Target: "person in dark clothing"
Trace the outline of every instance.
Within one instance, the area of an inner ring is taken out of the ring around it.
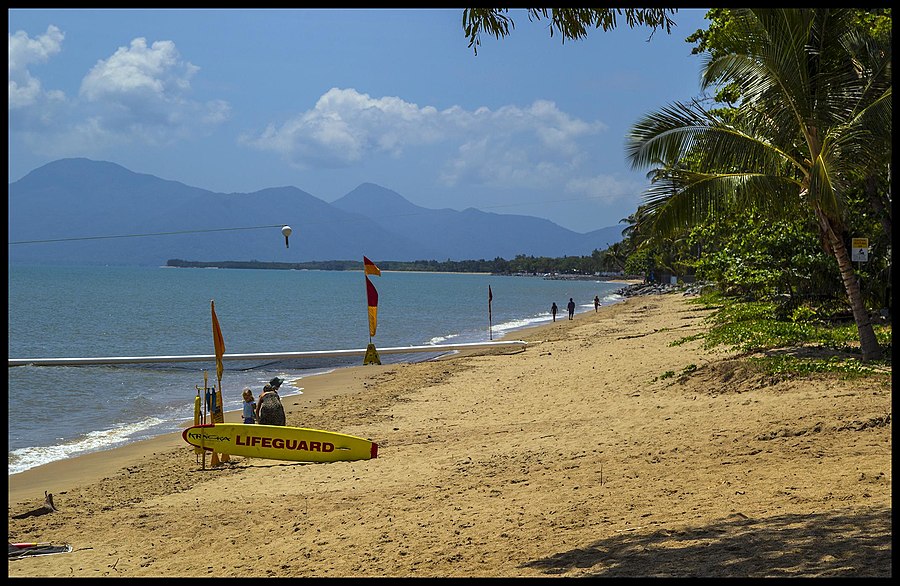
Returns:
[[[553,302],[551,308],[551,312],[553,321],[555,322],[558,309],[556,304],[557,303]]]
[[[569,320],[570,320],[574,319],[574,316],[576,305],[573,299],[571,297],[567,306],[569,316]]]
[[[285,411],[278,394],[278,389],[284,381],[276,376],[267,384],[263,388],[263,392],[260,394],[257,405],[257,422],[261,425],[273,425],[286,426],[286,421]]]

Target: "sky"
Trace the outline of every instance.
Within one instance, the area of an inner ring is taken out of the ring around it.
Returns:
[[[9,55],[8,182],[14,182],[48,162],[72,156],[114,162],[131,170],[217,192],[246,193],[272,187],[294,186],[330,203],[366,182],[386,187],[424,208],[462,210],[472,207],[488,212],[537,216],[579,233],[617,225],[636,210],[648,185],[647,169],[632,169],[624,150],[626,134],[641,117],[671,103],[700,97],[701,58],[684,39],[707,24],[704,9],[678,9],[671,33],[645,27],[629,28],[622,18],[614,31],[591,30],[586,39],[562,41],[558,32],[551,37],[547,20],[530,21],[524,8],[508,11],[515,25],[506,39],[483,34],[477,53],[467,45],[460,9],[53,9],[8,9]]]

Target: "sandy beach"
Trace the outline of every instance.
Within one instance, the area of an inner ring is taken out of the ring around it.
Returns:
[[[507,336],[528,341],[526,350],[474,350],[432,362],[354,367],[303,379],[304,395],[285,398],[288,425],[336,431],[371,439],[380,445],[377,459],[319,465],[237,457],[218,468],[203,470],[192,449],[177,434],[43,466],[9,477],[9,541],[71,543],[73,552],[8,561],[12,577],[892,577],[892,409],[890,377],[844,380],[831,374],[781,380],[760,374],[729,350],[704,351],[700,340],[672,343],[706,331],[709,312],[678,293],[630,298],[622,303]],[[16,518],[43,505],[45,491],[52,492],[57,512]]]

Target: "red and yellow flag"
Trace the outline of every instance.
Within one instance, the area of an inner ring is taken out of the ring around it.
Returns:
[[[378,294],[376,289],[367,276],[365,277],[366,283],[368,311],[369,335],[371,337],[375,336],[377,324],[377,316]]]
[[[381,271],[371,260],[364,256],[364,273],[367,275],[371,274],[381,276]]]
[[[369,338],[375,335],[377,324],[377,314],[378,296],[377,291],[369,279],[367,275],[376,275],[380,276],[381,271],[367,256],[363,257],[367,296],[369,331]]]
[[[217,317],[214,304],[214,300],[211,300],[211,309],[212,323],[213,339],[215,350],[216,362],[217,380],[221,381],[223,370],[222,358],[225,352],[225,346],[223,337]]]

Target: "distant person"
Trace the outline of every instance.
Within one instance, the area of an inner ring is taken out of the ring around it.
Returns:
[[[554,323],[556,321],[556,317],[558,310],[558,308],[555,302],[553,302],[551,308],[551,312]]]
[[[575,308],[576,306],[574,301],[571,297],[567,305],[569,320],[573,320],[574,318]]]
[[[595,312],[599,312],[598,311],[600,305],[600,301],[599,296],[595,295],[594,302]]]
[[[243,407],[243,424],[252,424],[256,423],[256,406],[252,391],[250,388],[244,388],[242,394],[244,400]]]
[[[262,425],[273,425],[286,426],[286,419],[285,412],[278,391],[283,380],[276,377],[263,387],[263,391],[259,397],[256,408],[257,422]]]

